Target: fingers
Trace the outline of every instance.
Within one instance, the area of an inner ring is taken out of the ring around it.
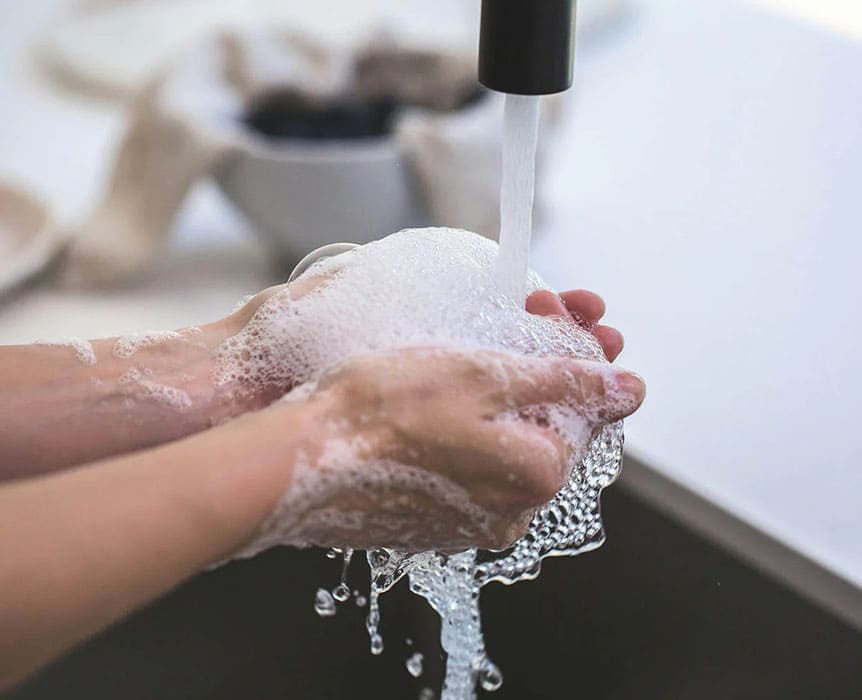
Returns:
[[[513,436],[509,441],[508,460],[516,465],[518,488],[513,497],[517,506],[522,509],[540,506],[552,499],[562,486],[567,474],[570,450],[564,442],[553,430],[531,424],[523,420],[519,420],[507,425],[503,423],[504,433]]]
[[[560,402],[583,407],[585,412],[593,414],[597,420],[603,422],[615,420],[630,414],[642,403],[645,395],[645,384],[637,374],[592,361],[562,358],[512,358],[503,363],[507,373],[509,398],[519,407]]]
[[[634,413],[640,406],[645,398],[646,388],[643,378],[634,372],[622,371],[615,378],[617,390],[610,398],[611,399],[606,408],[604,418],[609,422],[620,420]]]
[[[478,429],[474,427],[465,440],[472,448],[474,466],[485,465],[473,474],[473,480],[464,482],[463,473],[456,476],[478,504],[497,512],[519,513],[546,503],[558,492],[567,474],[571,448],[552,430],[513,416],[509,419],[485,424]]]
[[[570,317],[579,325],[594,334],[609,361],[613,362],[620,354],[624,346],[623,336],[618,330],[609,326],[597,325],[598,320],[602,318],[606,309],[605,304],[601,297],[587,290],[569,290],[558,295],[548,290],[540,290],[527,297],[526,310],[531,313],[544,316]]]
[[[601,345],[608,360],[612,362],[616,359],[622,350],[624,345],[624,338],[620,331],[613,327],[602,325],[597,325],[593,330],[594,335]]]
[[[535,315],[546,316],[551,316],[568,317],[570,313],[564,304],[560,296],[549,290],[538,290],[530,295],[526,301],[526,311]]]
[[[570,317],[584,327],[590,329],[604,315],[605,309],[604,301],[597,294],[584,290],[574,290],[557,294],[549,290],[538,290],[529,296],[526,303],[526,310],[536,315]]]
[[[576,321],[580,320],[588,324],[594,324],[603,317],[606,309],[603,299],[599,296],[587,290],[571,290],[560,293],[560,298],[567,309],[572,315]]]

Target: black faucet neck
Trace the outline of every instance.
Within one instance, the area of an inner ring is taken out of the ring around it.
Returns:
[[[483,0],[482,5],[479,56],[479,81],[488,88],[505,93],[531,95],[553,94],[567,89],[572,85],[575,17],[575,0]]]

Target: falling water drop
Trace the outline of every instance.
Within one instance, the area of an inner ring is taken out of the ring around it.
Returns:
[[[502,673],[496,665],[486,658],[482,663],[479,669],[479,681],[482,688],[487,691],[496,691],[501,687],[503,680]]]
[[[417,678],[421,676],[423,672],[423,654],[416,652],[406,660],[406,667],[408,671],[413,677]]]
[[[336,611],[336,605],[331,593],[323,588],[319,588],[316,594],[314,608],[316,613],[322,617],[329,617],[335,615]]]
[[[332,592],[332,596],[336,601],[341,602],[346,602],[350,597],[351,593],[349,587],[345,584],[341,582]]]

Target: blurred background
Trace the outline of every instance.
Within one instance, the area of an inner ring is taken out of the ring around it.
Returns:
[[[619,362],[644,374],[650,391],[643,409],[627,423],[625,475],[604,497],[608,544],[588,556],[548,562],[538,582],[483,592],[488,649],[507,677],[498,697],[691,698],[862,698],[862,440],[859,436],[862,222],[862,4],[856,0],[580,0],[574,89],[544,101],[532,266],[556,289],[583,287],[599,291],[628,344]],[[63,336],[95,337],[199,324],[227,314],[241,297],[285,279],[296,260],[320,244],[343,240],[361,243],[412,225],[453,225],[496,235],[501,102],[474,83],[479,2],[460,0],[0,0],[0,343],[23,343]],[[206,574],[37,675],[8,698],[415,698],[423,685],[438,689],[441,671],[434,617],[403,589],[382,602],[386,654],[369,656],[359,609],[322,621],[312,611],[314,590],[337,577],[337,566],[319,553],[274,552]],[[419,681],[406,674],[407,636],[427,654],[426,673]]]

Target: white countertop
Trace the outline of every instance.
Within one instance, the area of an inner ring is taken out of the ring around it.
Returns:
[[[656,0],[643,5],[614,41],[585,47],[578,55],[575,107],[548,173],[547,212],[534,245],[534,266],[556,287],[593,287],[608,299],[609,321],[623,328],[629,343],[619,362],[645,374],[650,394],[641,412],[627,423],[628,449],[647,465],[854,584],[862,585],[862,439],[857,432],[862,373],[855,368],[862,349],[858,304],[862,296],[862,43],[734,2],[690,3]],[[243,227],[208,186],[196,190],[179,223],[170,256],[150,281],[111,295],[77,295],[39,288],[0,306],[0,342],[20,342],[56,335],[99,335],[196,323],[222,315],[243,295],[271,283],[275,276]],[[122,119],[113,107],[59,96],[33,78],[22,54],[27,38],[48,19],[52,5],[31,3],[1,10],[0,65],[0,176],[35,187],[63,219],[80,215],[96,196]]]
[[[534,264],[555,286],[576,283],[605,293],[610,319],[624,330],[629,344],[618,362],[642,372],[648,382],[648,401],[626,427],[630,451],[649,465],[859,586],[862,582],[862,438],[859,431],[862,373],[857,368],[862,351],[862,274],[862,43],[731,2],[685,3],[653,2],[616,48],[588,55],[578,64],[577,109],[554,167],[551,235],[535,241]]]

